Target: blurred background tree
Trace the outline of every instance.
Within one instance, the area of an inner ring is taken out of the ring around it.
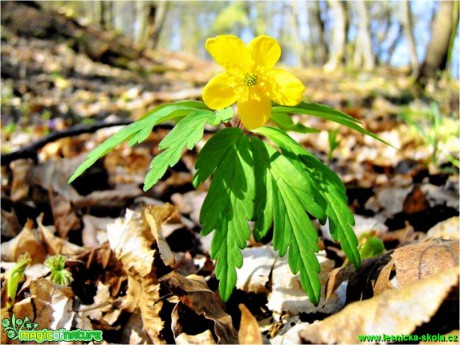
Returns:
[[[294,66],[322,66],[329,71],[339,68],[370,71],[379,66],[407,67],[421,85],[426,85],[428,80],[437,78],[446,70],[457,79],[459,70],[458,54],[452,53],[458,50],[458,1],[350,1],[336,0],[302,1],[221,1],[217,2],[201,1],[99,1],[49,1],[38,2],[42,7],[54,9],[75,19],[82,24],[91,24],[126,35],[132,39],[140,49],[150,49],[161,48],[174,51],[183,51],[207,58],[204,48],[205,39],[210,36],[226,33],[236,34],[246,40],[264,33],[275,37],[283,47],[282,63]]]

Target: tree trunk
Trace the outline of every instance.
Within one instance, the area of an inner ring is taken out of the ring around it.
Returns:
[[[145,32],[142,40],[140,44],[141,49],[154,49],[157,47],[160,33],[163,27],[166,16],[168,1],[152,1],[147,4],[147,15],[145,28]]]
[[[99,0],[99,15],[100,13],[99,21],[100,27],[106,29],[107,27],[106,15],[107,11],[107,2],[104,0]]]
[[[356,43],[354,61],[354,66],[357,68],[363,68],[366,70],[373,70],[375,67],[375,57],[372,48],[372,44],[370,35],[369,30],[369,23],[368,12],[365,4],[363,0],[359,0],[354,2],[357,12],[359,20],[358,21],[358,34],[356,39]]]
[[[403,36],[403,29],[401,23],[398,23],[398,30],[396,35],[394,39],[389,46],[388,51],[388,55],[387,59],[386,64],[390,65],[391,64],[391,60],[397,47]]]
[[[410,57],[410,61],[412,73],[416,73],[418,69],[418,61],[416,48],[414,36],[413,31],[413,21],[412,14],[410,6],[410,1],[402,1],[401,6],[402,4],[402,21],[404,32],[404,34],[409,46]]]
[[[417,83],[424,87],[427,85],[429,80],[437,79],[438,75],[438,71],[442,71],[446,69],[450,42],[452,33],[456,31],[458,23],[458,11],[454,14],[454,2],[448,1],[441,1],[438,10],[434,17],[431,30],[431,38],[429,43],[424,61],[418,70]]]
[[[333,14],[333,22],[334,20],[332,43],[330,58],[326,65],[323,67],[327,70],[334,70],[339,66],[344,64],[345,60],[347,31],[348,31],[348,17],[347,4],[345,1],[337,0],[328,0],[328,3],[332,10]]]
[[[310,28],[311,38],[313,38],[313,26],[316,30],[316,39],[312,39],[312,42],[315,42],[314,60],[316,64],[323,65],[326,63],[328,55],[328,49],[325,38],[325,22],[321,16],[321,1],[314,1],[312,2],[307,2],[307,5],[310,5],[309,10],[312,14],[308,17],[311,20],[312,24]]]

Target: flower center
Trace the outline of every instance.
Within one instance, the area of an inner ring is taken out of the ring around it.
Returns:
[[[244,80],[246,86],[252,86],[256,85],[257,80],[257,76],[255,74],[247,73]]]

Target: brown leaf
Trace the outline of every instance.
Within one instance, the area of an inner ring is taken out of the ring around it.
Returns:
[[[389,290],[381,295],[368,300],[350,304],[338,313],[308,327],[300,333],[302,340],[317,343],[337,344],[358,343],[360,335],[373,334],[377,335],[384,334],[391,335],[410,334],[420,325],[430,320],[453,287],[458,284],[459,276],[459,270],[457,266],[443,271],[437,274],[415,282],[401,289]]]
[[[162,305],[159,294],[159,290],[160,286],[158,282],[154,261],[155,250],[151,249],[155,242],[155,240],[150,230],[144,222],[140,213],[129,210],[127,210],[125,218],[108,225],[108,234],[110,245],[115,254],[116,258],[121,261],[125,270],[129,274],[127,296],[123,303],[122,309],[132,313],[139,309],[143,322],[143,328],[154,342],[161,344],[165,342],[160,333],[163,328],[163,322],[159,315]]]
[[[422,190],[418,186],[414,186],[413,190],[405,197],[403,205],[403,212],[406,214],[412,214],[421,212],[426,210],[430,208],[430,206]]]
[[[46,258],[47,253],[45,247],[41,242],[37,240],[33,230],[33,220],[28,220],[25,225],[22,231],[14,238],[7,242],[2,243],[1,248],[1,255],[3,261],[15,262],[20,255],[26,252],[29,252],[32,261],[31,264],[38,263],[43,263]]]
[[[389,289],[400,288],[411,284],[415,281],[431,275],[450,267],[455,267],[458,261],[458,242],[454,241],[450,241],[434,240],[435,241],[424,242],[398,248],[391,252],[369,259],[363,261],[361,267],[356,270],[351,266],[334,270],[330,276],[327,285],[327,296],[330,296],[342,283],[347,282],[347,290],[346,303],[363,299],[367,299],[380,294]],[[392,278],[395,272],[397,277]]]
[[[75,214],[74,209],[71,202],[63,197],[61,194],[57,193],[50,189],[49,196],[50,204],[55,226],[58,233],[61,238],[67,238],[70,231],[76,230],[80,228],[80,218]]]
[[[274,265],[271,277],[272,285],[272,291],[268,297],[267,308],[280,314],[287,312],[293,315],[297,315],[301,313],[313,313],[317,312],[330,313],[336,311],[340,307],[332,300],[325,304],[325,289],[322,287],[320,303],[316,306],[309,300],[301,286],[299,275],[292,275],[287,258],[283,257],[278,259]],[[323,286],[325,285],[329,274],[334,266],[334,262],[326,257],[324,250],[316,255],[321,267],[319,278]]]
[[[238,339],[237,333],[232,324],[231,316],[225,313],[221,300],[208,287],[203,277],[193,275],[186,278],[175,272],[171,272],[161,278],[161,282],[175,295],[179,298],[180,302],[198,315],[204,316],[205,318],[214,322],[214,327],[213,332],[216,336],[219,344],[224,344],[237,343]]]
[[[391,255],[394,261],[396,270],[396,275],[398,282],[398,287],[403,287],[411,284],[415,281],[424,278],[451,267],[457,266],[459,261],[459,243],[456,241],[433,240],[428,242],[411,245],[396,249]]]
[[[236,288],[246,292],[263,293],[268,293],[269,291],[268,284],[269,286],[270,279],[275,261],[280,258],[277,253],[269,246],[264,246],[260,247],[247,248],[242,251],[243,259],[243,266],[238,271]]]
[[[61,238],[54,236],[49,229],[42,224],[43,213],[37,219],[38,227],[37,231],[39,234],[42,243],[46,246],[47,250],[50,255],[55,255],[59,254],[66,255],[75,255],[83,253],[85,249]]]
[[[144,208],[143,212],[144,218],[149,226],[153,236],[156,240],[161,257],[166,266],[174,267],[175,263],[175,258],[170,248],[163,235],[162,230],[162,224],[166,222],[176,211],[175,207],[168,203],[161,206],[152,206]]]
[[[11,191],[10,198],[15,202],[22,200],[28,197],[29,189],[30,186],[27,180],[28,175],[30,171],[34,165],[33,161],[29,159],[21,159],[15,161],[11,163],[13,179],[12,180]]]
[[[260,332],[258,323],[256,319],[244,304],[240,304],[239,307],[241,314],[240,328],[238,334],[238,339],[240,344],[263,344],[262,336]]]
[[[118,219],[113,223],[107,226],[108,237],[110,245],[117,259],[123,263],[124,268],[130,275],[139,276],[139,280],[147,276],[151,273],[155,250],[150,248],[155,241],[151,232],[142,219],[141,214],[128,209],[124,219]]]
[[[446,240],[452,240],[459,241],[459,222],[460,218],[457,216],[448,219],[437,224],[427,231],[427,238],[440,238]]]

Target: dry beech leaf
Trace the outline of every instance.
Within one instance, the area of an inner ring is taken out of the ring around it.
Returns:
[[[153,236],[156,240],[161,257],[165,265],[172,267],[174,267],[175,263],[175,258],[170,248],[163,235],[162,230],[162,224],[166,222],[176,211],[175,207],[172,205],[167,203],[161,206],[152,206],[144,208],[143,212],[144,218],[149,226]]]
[[[38,329],[58,329],[62,328],[69,329],[72,327],[72,323],[75,313],[72,308],[74,296],[71,289],[67,287],[61,287],[53,284],[44,278],[40,278],[31,282],[29,289],[32,296],[24,299],[14,304],[12,311],[17,319],[23,319],[27,316],[32,322],[38,323]],[[11,318],[10,311],[3,309],[1,311],[2,318],[6,317]],[[2,335],[2,344],[6,343]]]
[[[242,250],[243,260],[243,265],[237,272],[237,279],[236,288],[246,292],[263,293],[268,293],[269,291],[268,287],[271,275],[275,262],[279,257],[275,251],[270,247],[265,246],[261,247],[246,248]]]
[[[391,255],[394,262],[398,287],[403,287],[411,284],[415,281],[426,277],[448,268],[457,266],[459,261],[459,243],[456,241],[433,240],[427,242],[410,245],[396,249]]]
[[[43,263],[46,258],[47,253],[45,248],[43,244],[38,240],[34,233],[33,228],[33,220],[28,220],[24,226],[23,230],[15,237],[9,241],[1,243],[1,253],[2,261],[16,262],[18,257],[27,251],[30,255],[31,259],[31,264],[39,263]]]
[[[287,312],[292,315],[296,315],[302,313],[316,313],[314,312],[330,313],[334,312],[341,308],[341,305],[337,304],[335,300],[328,300],[326,304],[324,286],[328,278],[329,274],[335,265],[333,261],[327,258],[325,252],[323,251],[316,255],[321,266],[321,270],[319,277],[323,287],[321,293],[321,298],[318,306],[313,305],[308,298],[300,283],[299,277],[292,275],[287,258],[279,258],[274,265],[272,273],[272,291],[268,297],[267,307],[271,310],[280,314]]]
[[[208,329],[201,333],[195,335],[191,335],[184,333],[179,334],[176,338],[175,336],[175,341],[177,345],[186,345],[190,344],[190,345],[194,344],[198,345],[205,344],[216,344],[216,343],[213,338],[212,332]]]
[[[58,233],[61,238],[67,238],[70,231],[76,230],[80,228],[80,218],[75,214],[73,205],[70,201],[65,198],[60,194],[50,190],[49,195],[50,204],[55,226]]]
[[[403,203],[403,212],[406,214],[413,214],[417,213],[422,212],[430,208],[430,205],[424,193],[419,186],[415,186],[412,190],[406,197]]]
[[[179,345],[196,344],[216,344],[215,337],[210,329],[212,325],[210,327],[208,320],[201,318],[197,318],[195,313],[182,303],[177,303],[174,307],[171,316],[171,328],[173,332],[175,343]]]
[[[358,335],[379,334],[395,335],[410,334],[419,326],[429,321],[436,312],[453,286],[458,285],[459,275],[459,267],[453,267],[445,270],[427,278],[415,282],[403,288],[387,291],[381,295],[368,300],[352,303],[336,314],[309,326],[304,330],[300,332],[301,339],[312,343],[343,344],[358,343]]]
[[[163,328],[163,322],[159,315],[162,305],[162,301],[155,303],[160,299],[159,292],[159,286],[154,263],[155,250],[151,249],[155,242],[152,233],[143,220],[141,214],[128,209],[124,219],[117,219],[115,223],[107,225],[108,231],[108,236],[110,245],[117,259],[121,261],[123,267],[128,274],[128,287],[127,296],[123,303],[122,309],[132,313],[139,309],[143,322],[143,326],[144,330],[153,341],[155,343],[161,344],[166,342],[161,338],[160,333]]]
[[[456,216],[448,219],[437,224],[427,231],[427,238],[440,238],[446,240],[452,240],[459,241],[459,229],[460,225],[459,224],[460,217]]]
[[[147,344],[151,343],[151,341],[146,333],[143,328],[143,323],[141,315],[139,311],[135,311],[137,312],[132,313],[128,320],[125,324],[122,331],[121,342],[123,344]]]
[[[231,316],[225,313],[221,300],[217,297],[215,293],[209,289],[203,277],[193,275],[185,277],[175,272],[171,272],[161,278],[162,284],[166,286],[172,294],[176,295],[179,299],[178,312],[181,304],[201,316],[213,322],[214,326],[213,332],[216,336],[219,344],[224,344],[237,343],[238,339],[237,333],[232,324]]]
[[[24,199],[28,197],[30,184],[28,182],[28,175],[30,171],[34,166],[34,162],[30,159],[20,159],[11,163],[12,173],[12,177],[11,192],[10,196],[12,201],[16,202]]]
[[[140,213],[127,209],[124,219],[117,219],[114,223],[107,225],[108,238],[110,245],[117,259],[122,262],[125,270],[131,275],[137,275],[141,278],[145,277],[151,273],[155,250],[150,248],[155,241],[149,228],[145,225]]]
[[[380,294],[387,290],[406,286],[419,279],[429,276],[447,268],[457,266],[459,255],[459,246],[457,241],[438,240],[414,244],[398,248],[393,251],[363,261],[361,267],[357,270],[350,266],[333,270],[330,275],[327,283],[326,294],[328,298],[341,286],[346,285],[347,289],[346,300],[347,303],[358,300],[370,298]]]
[[[238,334],[238,339],[240,344],[263,344],[262,336],[260,332],[258,323],[256,319],[244,304],[240,304],[239,307],[241,314],[240,328]]]
[[[59,254],[64,255],[77,255],[82,253],[86,250],[79,246],[65,240],[61,238],[54,236],[49,229],[42,224],[43,213],[37,219],[38,226],[38,230],[42,243],[46,246],[47,250],[50,255],[55,255]]]

